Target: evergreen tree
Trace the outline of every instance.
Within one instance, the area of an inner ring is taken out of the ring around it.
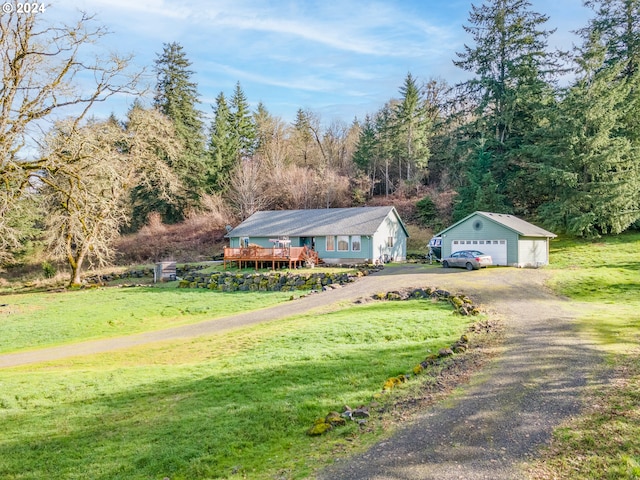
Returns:
[[[620,118],[621,126],[624,131],[623,135],[632,142],[632,149],[640,151],[640,123],[637,118],[637,113],[640,109],[640,92],[637,87],[638,77],[640,73],[640,0],[589,0],[587,4],[596,10],[596,16],[585,29],[581,30],[582,37],[587,39],[596,34],[605,49],[605,63],[609,66],[619,65],[620,75],[614,80],[628,83],[627,115]]]
[[[220,92],[216,99],[216,103],[213,109],[214,113],[214,118],[212,123],[209,147],[209,152],[210,162],[208,176],[208,189],[211,191],[220,191],[228,180],[231,171],[237,166],[240,147],[238,139],[234,131],[232,123],[232,116],[226,101],[224,93]]]
[[[583,37],[588,37],[592,31],[597,33],[601,41],[606,47],[605,62],[610,65],[622,62],[623,66],[621,74],[629,79],[640,69],[640,0],[588,0],[584,3],[596,11],[596,16],[585,29],[581,31]]]
[[[246,96],[243,91],[239,82],[237,82],[233,95],[230,101],[229,109],[231,117],[231,124],[235,139],[238,145],[238,158],[248,158],[252,156],[255,149],[256,129]]]
[[[396,127],[399,157],[405,161],[406,174],[405,179],[410,180],[422,177],[425,172],[430,154],[428,142],[431,134],[431,127],[426,108],[420,89],[410,72],[405,79],[404,85],[399,89],[402,97],[396,111]],[[399,177],[402,178],[402,169],[399,169]]]
[[[549,17],[531,11],[528,0],[488,0],[479,7],[474,5],[469,17],[470,25],[463,28],[472,35],[475,43],[473,47],[465,46],[465,51],[458,54],[459,60],[454,62],[457,66],[475,74],[473,79],[459,86],[465,98],[471,100],[473,110],[467,115],[474,120],[463,127],[470,146],[466,148],[470,166],[474,163],[475,149],[473,145],[479,138],[486,139],[485,149],[491,154],[491,161],[487,168],[498,187],[498,194],[512,198],[521,196],[520,186],[524,177],[528,177],[527,165],[522,163],[522,149],[526,149],[530,141],[529,134],[544,113],[554,93],[552,82],[554,75],[562,71],[557,63],[559,54],[551,54],[547,48],[547,39],[552,32],[543,28]],[[519,210],[525,211],[533,200],[529,198],[520,198]]]
[[[201,157],[204,150],[204,140],[202,114],[197,108],[199,96],[196,83],[190,79],[196,73],[190,69],[191,63],[187,58],[182,46],[174,42],[164,45],[163,51],[155,61],[155,71],[157,75],[157,81],[153,105],[174,122],[176,130],[184,142],[186,151]]]
[[[552,146],[549,150],[553,152],[541,174],[548,183],[549,200],[540,207],[540,213],[549,225],[573,234],[591,237],[609,233],[620,233],[640,219],[640,162],[637,145],[628,134],[625,121],[637,103],[629,102],[629,98],[640,89],[639,75],[634,75],[628,80],[620,81],[628,65],[624,62],[607,62],[608,44],[602,41],[601,32],[591,29],[577,60],[580,76],[561,103],[555,121],[550,124],[548,139]]]
[[[174,42],[165,45],[155,62],[155,71],[157,75],[157,81],[154,99],[154,106],[172,121],[178,136],[184,146],[183,154],[175,158],[164,158],[166,162],[183,184],[183,191],[173,199],[169,200],[159,197],[155,191],[142,186],[137,187],[133,193],[134,211],[132,226],[137,229],[146,222],[148,214],[154,211],[160,213],[164,222],[173,223],[181,221],[189,209],[197,207],[204,189],[206,176],[205,159],[205,140],[203,129],[202,114],[197,108],[198,99],[197,84],[190,79],[194,73],[190,68],[191,63],[187,58],[182,46]]]
[[[381,174],[385,197],[395,190],[393,179],[393,160],[398,158],[397,142],[395,142],[395,134],[394,130],[395,124],[394,103],[388,103],[379,111],[375,119],[376,141],[376,155],[378,167]],[[395,178],[399,178],[399,173]]]
[[[302,109],[298,109],[296,113],[296,118],[293,125],[292,138],[292,142],[294,147],[295,155],[298,164],[302,166],[313,166],[316,157],[314,153],[315,145],[313,133],[311,129],[309,116],[307,112]]]
[[[266,168],[282,170],[289,161],[288,155],[289,145],[287,134],[287,125],[281,118],[272,116],[268,111],[264,105],[260,101],[254,113],[253,118],[256,130],[256,150],[254,156],[257,155],[264,159]]]
[[[372,196],[376,182],[376,173],[377,168],[376,157],[377,144],[376,135],[376,131],[371,117],[367,115],[361,127],[360,132],[354,153],[353,152],[352,160],[358,169],[366,174],[369,180],[369,196]]]
[[[480,145],[476,150],[475,156],[469,167],[463,186],[459,189],[458,196],[455,203],[453,215],[455,222],[476,211],[487,211],[503,213],[511,213],[512,211],[505,198],[499,191],[498,185],[493,176],[489,168],[492,162],[492,153],[485,148],[484,144],[481,140]]]
[[[454,62],[456,66],[476,74],[475,78],[463,84],[465,93],[472,95],[476,102],[475,114],[481,119],[478,126],[487,137],[494,140],[488,147],[503,146],[513,133],[513,123],[515,115],[522,102],[520,88],[534,82],[543,80],[549,69],[554,66],[547,49],[547,40],[552,31],[539,29],[542,25],[548,21],[548,17],[528,10],[530,3],[526,0],[488,0],[479,7],[473,5],[469,20],[472,26],[464,26],[465,31],[472,35],[476,46],[472,48],[465,45],[465,51],[458,54],[459,60]]]

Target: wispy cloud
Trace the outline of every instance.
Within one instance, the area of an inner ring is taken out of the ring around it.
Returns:
[[[331,92],[336,90],[341,84],[337,81],[325,78],[320,78],[316,76],[299,76],[295,78],[275,76],[258,73],[252,70],[241,69],[228,65],[211,62],[207,62],[202,71],[205,76],[208,72],[213,76],[223,74],[229,77],[234,78],[242,83],[249,82],[254,82],[259,84],[291,90],[295,90],[313,92]]]
[[[98,14],[98,19],[116,34],[104,39],[108,47],[125,53],[135,52],[137,65],[151,67],[163,43],[176,41],[182,45],[194,71],[203,102],[213,101],[220,90],[230,91],[239,80],[252,101],[262,100],[269,109],[271,103],[281,110],[274,113],[290,118],[298,107],[344,112],[349,119],[367,113],[361,110],[379,107],[395,95],[408,71],[423,80],[438,76],[454,84],[468,74],[452,65],[456,51],[462,51],[466,35],[462,28],[474,0],[269,0],[57,0],[50,6],[51,18],[79,10]],[[534,10],[552,14],[553,24],[562,32],[564,24],[580,25],[573,14],[582,10],[582,0],[531,0]],[[554,38],[560,44],[569,43],[570,35],[558,33]]]

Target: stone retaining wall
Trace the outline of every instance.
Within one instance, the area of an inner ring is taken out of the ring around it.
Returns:
[[[372,266],[365,268],[361,268],[351,273],[331,273],[306,271],[302,273],[288,273],[273,272],[245,274],[229,272],[218,272],[210,274],[206,274],[195,272],[190,272],[183,277],[179,284],[180,288],[204,288],[212,290],[228,292],[241,291],[281,291],[286,292],[300,290],[324,290],[337,287],[354,281],[359,278],[381,268]]]
[[[88,284],[100,284],[120,279],[152,278],[154,277],[154,268],[146,268],[142,269],[128,270],[124,272],[112,272],[107,274],[95,275],[86,277],[82,280]],[[193,272],[206,268],[205,265],[186,265],[183,267],[177,267],[176,271],[177,277],[183,277]]]

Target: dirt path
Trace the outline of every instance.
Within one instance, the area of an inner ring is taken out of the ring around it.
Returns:
[[[426,269],[418,264],[387,269],[336,290],[324,292],[255,312],[154,332],[0,356],[0,368],[81,355],[93,354],[157,341],[174,340],[218,333],[248,325],[315,311],[319,313],[373,294],[402,288],[435,286],[455,292],[464,292],[503,319],[506,326],[504,353],[491,363],[472,384],[466,386],[450,400],[429,408],[392,438],[379,444],[356,458],[340,461],[319,476],[323,480],[491,479],[495,480],[524,478],[518,466],[548,440],[554,427],[580,410],[580,395],[600,359],[596,349],[579,338],[575,331],[569,303],[550,294],[543,287],[544,271],[503,268],[469,272],[451,269]]]

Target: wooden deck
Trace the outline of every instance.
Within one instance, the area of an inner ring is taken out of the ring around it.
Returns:
[[[280,247],[268,248],[256,246],[238,248],[224,247],[224,254],[223,267],[226,269],[227,264],[237,263],[238,268],[243,268],[243,264],[247,266],[253,263],[256,269],[261,268],[265,268],[265,265],[270,265],[272,269],[287,264],[289,268],[294,268],[309,263],[316,265],[320,262],[317,252],[306,247]]]

